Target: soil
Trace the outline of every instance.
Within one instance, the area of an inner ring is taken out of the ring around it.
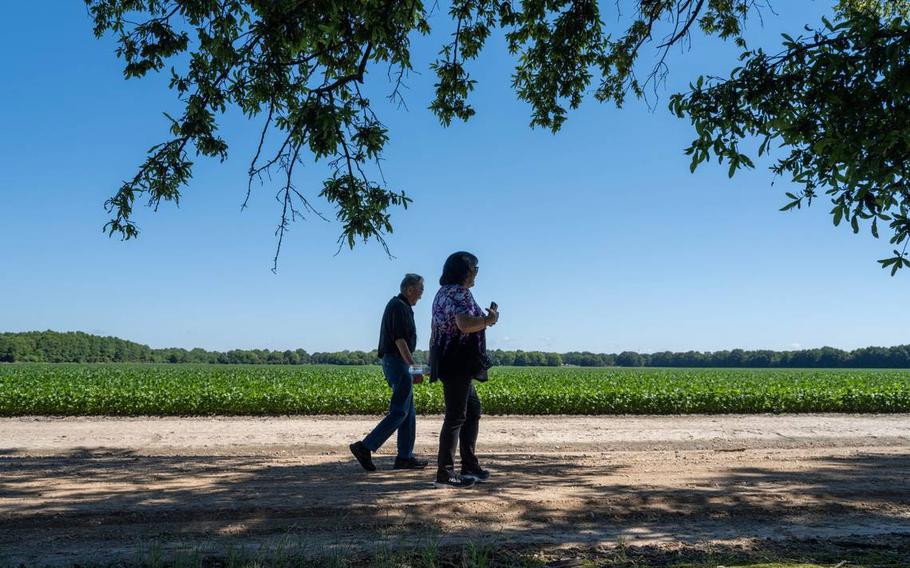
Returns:
[[[188,552],[220,555],[232,551],[300,551],[317,555],[340,550],[356,553],[382,546],[456,545],[468,542],[505,543],[511,546],[677,546],[681,544],[732,543],[752,539],[822,539],[868,543],[910,534],[910,415],[726,415],[718,416],[484,416],[477,450],[492,479],[468,491],[432,488],[440,416],[419,416],[416,453],[431,460],[426,471],[391,470],[396,445],[394,437],[374,456],[379,471],[367,473],[352,459],[346,445],[364,436],[380,418],[359,416],[238,418],[69,418],[33,417],[0,419],[0,565],[132,563],[159,554],[166,557]]]

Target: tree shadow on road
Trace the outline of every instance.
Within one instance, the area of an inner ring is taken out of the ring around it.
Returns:
[[[808,458],[786,470],[773,467],[722,467],[707,476],[689,479],[684,465],[671,483],[638,483],[630,469],[612,454],[523,455],[498,453],[486,457],[485,465],[495,472],[493,480],[470,490],[457,491],[432,488],[433,471],[390,471],[391,459],[379,457],[380,471],[367,474],[346,456],[327,455],[304,465],[300,460],[262,456],[143,456],[130,451],[80,449],[61,456],[15,457],[15,451],[0,457],[0,546],[26,559],[42,559],[48,554],[80,554],[111,547],[112,558],[141,542],[158,540],[178,546],[193,541],[251,543],[293,534],[298,544],[367,546],[435,535],[450,543],[490,539],[505,543],[584,543],[639,539],[668,539],[693,542],[747,537],[796,538],[877,535],[889,532],[910,533],[910,457],[892,454],[863,454],[846,457]]]

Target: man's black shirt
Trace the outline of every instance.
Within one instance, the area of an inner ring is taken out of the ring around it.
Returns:
[[[395,342],[398,339],[405,339],[412,354],[416,347],[416,326],[414,320],[413,309],[402,293],[390,299],[384,311],[381,324],[378,354],[380,358],[386,354],[400,354]]]

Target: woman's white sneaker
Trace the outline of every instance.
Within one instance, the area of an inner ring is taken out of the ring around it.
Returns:
[[[479,468],[475,470],[462,471],[461,476],[463,478],[470,478],[475,480],[475,482],[484,482],[488,480],[490,476],[490,472]]]
[[[474,478],[462,476],[458,476],[454,474],[450,474],[444,478],[437,477],[434,483],[434,487],[439,488],[452,488],[459,489],[472,487],[476,481]]]

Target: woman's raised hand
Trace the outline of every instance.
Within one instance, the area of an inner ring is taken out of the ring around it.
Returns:
[[[498,308],[488,308],[485,310],[489,313],[484,317],[485,324],[489,327],[493,326],[498,322],[499,316]]]

